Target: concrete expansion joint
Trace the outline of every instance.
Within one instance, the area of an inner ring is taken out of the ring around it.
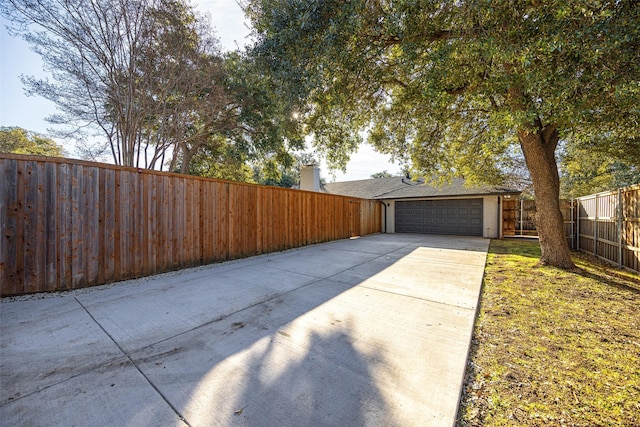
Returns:
[[[289,273],[294,273],[303,276],[318,280],[321,280],[325,278],[324,276],[319,276],[306,273],[302,272],[294,271],[278,266],[277,261],[268,260],[269,262],[273,262],[272,266],[270,263],[269,268]],[[305,284],[303,287],[306,286]]]
[[[360,287],[379,292],[391,294],[410,299],[423,301],[443,306],[446,306],[463,310],[475,311],[475,307],[467,307],[456,304],[448,303],[436,300],[407,295],[406,294],[392,291],[379,289],[365,285],[359,285]]]
[[[74,296],[74,299],[93,321],[109,338],[132,365],[156,392],[167,405],[171,408],[178,418],[188,426],[191,427],[191,425],[187,420],[180,412],[167,398],[151,380],[140,368],[131,357],[113,337],[102,325],[84,305],[78,298]],[[86,372],[92,371],[90,370]]]

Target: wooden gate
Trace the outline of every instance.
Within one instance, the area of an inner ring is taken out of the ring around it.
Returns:
[[[563,215],[566,237],[571,248],[589,253],[628,269],[640,271],[640,184],[616,190],[594,194],[570,200],[560,200],[560,209]],[[503,213],[503,236],[537,235],[535,224],[535,200],[504,200],[502,205]]]
[[[504,200],[502,205],[503,213],[503,236],[538,236],[536,225],[536,212],[537,212],[535,200]],[[571,248],[575,248],[576,244],[575,239],[575,233],[576,215],[574,201],[562,199],[560,202],[560,208],[563,218],[565,229],[565,233]]]
[[[503,209],[503,236],[528,235],[536,236],[537,232],[535,224],[535,220],[536,208],[534,200],[527,200],[522,199],[518,200],[504,200],[502,205]]]

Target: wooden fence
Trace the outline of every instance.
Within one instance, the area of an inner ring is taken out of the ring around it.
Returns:
[[[74,289],[225,260],[292,248],[314,243],[379,232],[381,228],[381,208],[379,202],[327,194],[246,184],[64,159],[0,154],[0,296],[39,292]]]
[[[630,269],[640,271],[640,185],[633,186],[609,192],[605,192],[587,196],[576,199],[577,217],[576,233],[577,237],[576,243],[577,249],[594,254],[599,257]]]
[[[534,200],[516,199],[508,199],[503,201],[503,234],[508,236],[521,235],[537,235],[534,218],[536,210]]]
[[[503,203],[503,236],[537,236],[537,231],[535,222],[536,208],[535,200],[518,199],[520,200],[505,200]],[[575,250],[575,229],[576,221],[574,200],[560,199],[560,207],[563,218],[565,231],[570,247]]]
[[[572,249],[585,251],[629,269],[640,271],[640,184],[618,190],[591,195],[571,200],[561,200],[561,209],[564,219],[566,236]],[[506,200],[503,204],[503,232],[504,236],[525,235],[538,235],[535,226],[535,200]]]

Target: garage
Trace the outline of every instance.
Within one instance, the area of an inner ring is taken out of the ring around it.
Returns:
[[[430,186],[424,179],[413,180],[407,177],[400,176],[363,180],[329,183],[323,184],[322,190],[327,193],[359,198],[379,200],[384,207],[381,213],[382,233],[407,233],[479,236],[486,238],[500,238],[502,225],[501,206],[503,198],[517,197],[520,192],[506,188],[485,185],[467,186],[463,179],[454,179],[448,184],[440,186]]]
[[[483,198],[470,198],[465,199],[418,200],[404,201],[396,201],[395,206],[395,231],[401,233],[441,234],[448,235],[483,236]]]

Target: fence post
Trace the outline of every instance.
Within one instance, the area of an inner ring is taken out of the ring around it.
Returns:
[[[575,249],[575,233],[574,212],[574,199],[570,199],[570,225],[571,249]]]
[[[576,227],[576,250],[580,250],[580,211],[581,201],[580,199],[576,199],[576,216],[577,220]]]
[[[622,237],[623,227],[622,225],[623,221],[623,209],[622,202],[623,202],[621,189],[619,187],[618,191],[617,216],[618,222],[617,226],[618,230],[618,264],[621,269],[623,265],[623,235]]]
[[[523,234],[523,218],[524,220],[523,213],[523,199],[520,199],[520,213],[519,217],[520,223],[520,236],[524,235]]]
[[[595,198],[595,209],[594,230],[594,245],[593,252],[597,257],[597,251],[598,231],[598,196],[596,193]]]

